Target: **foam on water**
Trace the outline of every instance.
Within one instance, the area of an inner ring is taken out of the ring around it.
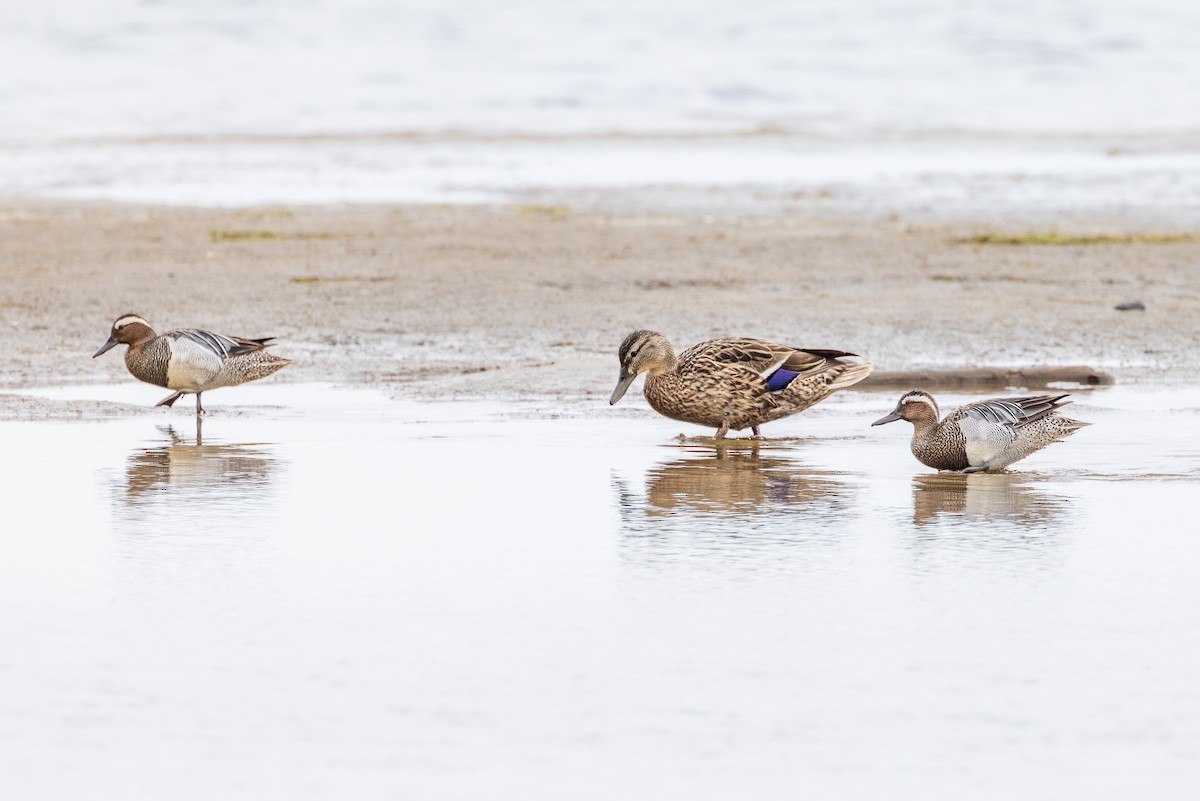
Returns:
[[[1200,429],[1196,391],[1129,387],[1078,392],[1073,414],[1096,424],[1001,475],[938,476],[912,460],[903,427],[869,428],[896,400],[891,394],[843,392],[804,415],[768,426],[765,443],[674,438],[703,433],[640,407],[393,403],[373,393],[272,383],[213,394],[199,443],[193,417],[178,409],[90,423],[0,423],[6,530],[0,544],[0,637],[15,646],[0,662],[0,769],[17,797],[105,797],[365,797],[480,798],[502,786],[519,798],[774,797],[802,785],[823,796],[961,798],[1170,796],[1195,778],[1197,627],[1199,547],[1191,520]],[[126,385],[36,392],[44,397],[142,401]]]

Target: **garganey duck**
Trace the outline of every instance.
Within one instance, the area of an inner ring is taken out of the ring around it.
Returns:
[[[134,314],[125,314],[113,323],[109,338],[93,357],[97,357],[119,344],[127,344],[125,363],[130,373],[141,381],[175,390],[171,395],[158,402],[156,406],[170,406],[184,394],[196,394],[196,415],[205,414],[200,400],[202,392],[222,387],[234,386],[265,377],[290,364],[291,360],[266,352],[274,338],[251,339],[227,336],[204,330],[190,329],[173,330],[158,336],[144,318]]]
[[[760,436],[759,425],[803,411],[834,392],[861,381],[871,373],[873,365],[842,360],[856,355],[838,350],[801,349],[750,338],[720,338],[693,345],[677,357],[670,342],[661,334],[641,329],[630,334],[619,347],[620,375],[609,404],[618,402],[638,375],[646,372],[644,394],[651,407],[668,418],[716,428],[715,438],[723,438],[729,431],[750,428],[754,436]]]
[[[1063,416],[1057,410],[1068,403],[1066,394],[987,399],[966,404],[939,421],[939,407],[930,393],[914,390],[903,395],[892,412],[871,424],[877,426],[904,419],[915,426],[910,449],[922,464],[941,470],[969,473],[1001,469],[1090,424]]]

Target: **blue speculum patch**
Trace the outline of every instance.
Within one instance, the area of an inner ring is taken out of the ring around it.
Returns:
[[[800,373],[780,368],[767,378],[767,387],[768,391],[775,392],[780,391],[787,387]]]

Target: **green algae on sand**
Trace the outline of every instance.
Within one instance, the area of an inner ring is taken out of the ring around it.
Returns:
[[[210,232],[210,239],[214,243],[279,240],[330,240],[343,238],[336,234],[321,232],[288,232],[268,230],[219,230],[215,229]]]

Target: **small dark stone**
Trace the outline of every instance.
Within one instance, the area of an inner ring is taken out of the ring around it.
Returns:
[[[1123,311],[1129,311],[1133,310],[1144,311],[1146,307],[1144,303],[1140,301],[1133,301],[1119,304],[1114,307],[1116,310]]]

